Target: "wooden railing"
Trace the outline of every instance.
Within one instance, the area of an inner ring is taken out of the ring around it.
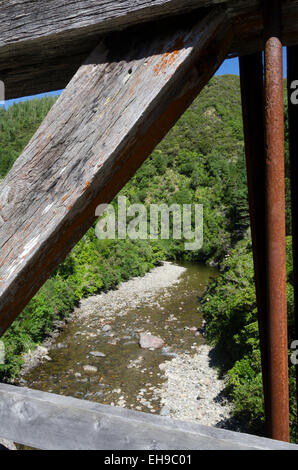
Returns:
[[[243,434],[201,425],[191,422],[185,422],[141,412],[137,412],[123,408],[110,406],[64,396],[4,384],[0,384],[0,437],[8,440],[35,448],[52,450],[57,449],[75,450],[81,449],[126,450],[195,450],[288,449],[298,450],[298,446],[251,435]]]

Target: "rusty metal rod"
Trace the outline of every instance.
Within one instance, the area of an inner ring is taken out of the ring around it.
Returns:
[[[266,215],[265,176],[264,127],[264,100],[263,73],[262,52],[245,56],[239,58],[242,108],[246,161],[249,207],[253,252],[257,306],[263,382],[265,415],[266,423],[269,423],[270,405],[268,382],[268,356],[267,323],[268,314],[266,289],[267,289],[266,237],[266,232],[264,222]]]
[[[283,61],[281,37],[281,13],[279,0],[265,0],[264,8],[265,56],[264,60],[265,74],[265,153],[266,204],[267,260],[268,341],[269,353],[268,367],[270,396],[270,414],[269,421],[270,437],[289,442],[289,410],[287,316],[286,283],[285,217],[284,151],[284,114],[283,91]]]
[[[292,232],[293,266],[294,300],[295,339],[298,339],[298,216],[298,134],[297,130],[298,122],[298,102],[297,98],[298,80],[298,46],[292,46],[287,48],[287,67],[288,101],[289,136],[290,175],[291,191]],[[297,411],[298,409],[298,365],[296,365],[296,393]]]

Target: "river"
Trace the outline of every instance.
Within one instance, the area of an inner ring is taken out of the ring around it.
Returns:
[[[198,309],[198,299],[203,293],[210,280],[219,274],[215,268],[200,264],[187,263],[166,263],[142,277],[133,279],[121,284],[119,289],[84,299],[74,312],[61,332],[45,343],[47,349],[43,350],[43,358],[39,365],[24,370],[21,382],[23,386],[51,392],[152,413],[159,413],[182,419],[200,419],[202,423],[214,425],[229,414],[229,407],[222,403],[216,403],[215,399],[224,387],[223,381],[217,378],[217,373],[210,365],[210,347],[204,344],[204,337],[201,332],[194,329],[202,327],[202,317]],[[141,332],[148,332],[163,339],[165,344],[163,348],[154,350],[142,349],[139,345],[139,336]],[[198,406],[198,395],[201,395],[201,406]]]

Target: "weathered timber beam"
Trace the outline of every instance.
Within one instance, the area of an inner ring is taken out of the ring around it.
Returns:
[[[98,43],[101,35],[151,21],[153,30],[157,27],[155,23],[166,17],[170,23],[175,15],[198,14],[204,9],[220,3],[227,9],[227,14],[232,17],[235,24],[235,35],[229,51],[229,57],[243,55],[262,51],[264,47],[262,10],[260,0],[138,0],[137,2],[130,0],[116,0],[98,1],[88,0],[61,2],[60,0],[49,0],[44,8],[44,0],[9,1],[0,0],[0,26],[1,30],[0,45],[0,79],[6,83],[6,99],[50,91],[64,88],[81,64]],[[284,45],[293,45],[298,43],[298,0],[283,0],[282,5],[282,40]]]
[[[207,8],[221,3],[235,22],[235,35],[229,51],[229,56],[234,56],[257,52],[264,48],[263,31],[263,22],[261,4],[259,0],[140,0],[112,0],[98,1],[88,0],[61,2],[60,0],[49,0],[45,5],[45,0],[14,0],[9,2],[0,0],[0,27],[1,31],[0,44],[0,79],[6,83],[6,99],[35,94],[64,88],[81,64],[98,43],[100,35],[152,21],[156,22],[165,17],[170,23],[175,15],[196,14]],[[284,45],[292,45],[298,43],[298,0],[284,0],[282,4],[282,19],[283,29],[282,38]],[[151,28],[157,28],[154,23]]]
[[[235,13],[235,32],[234,37],[229,54],[231,56],[241,56],[258,52],[260,52],[265,48],[264,37],[264,32],[263,15],[261,5],[260,1],[257,9],[253,5],[238,11],[238,14]],[[282,32],[281,37],[283,45],[288,46],[298,44],[298,0],[283,0],[281,7],[282,15],[281,19],[282,25]]]
[[[261,450],[279,449],[297,450],[298,446],[255,436],[210,427],[191,422],[185,422],[141,412],[137,412],[123,408],[110,406],[49,393],[17,387],[5,384],[0,384],[0,437],[22,444],[41,449],[56,450],[81,450],[85,449],[120,450],[246,450],[252,449]]]
[[[128,27],[177,15],[227,2],[228,0],[100,0],[71,0],[66,2],[59,0],[9,0],[0,0],[0,79],[6,83],[6,99],[35,94],[64,88],[81,64],[99,42],[99,36]]]
[[[79,70],[53,107],[39,129],[0,186],[0,337],[73,246],[83,235],[95,219],[95,210],[98,204],[110,202],[125,184],[189,105],[225,58],[232,38],[232,32],[224,12],[216,9],[194,24],[181,25],[172,24],[161,31],[144,30],[136,38],[135,34],[104,39]]]
[[[94,3],[94,0],[69,0],[65,2],[58,0],[9,0],[0,0],[0,19],[1,31],[0,46],[15,44],[21,41],[28,41],[39,40],[43,37],[50,37],[62,34],[65,38],[69,32],[86,28],[96,28],[97,33],[106,33],[132,25],[190,11],[195,9],[208,7],[220,4],[227,4],[230,0],[182,0],[136,0],[98,0]],[[252,1],[245,1],[247,5]]]

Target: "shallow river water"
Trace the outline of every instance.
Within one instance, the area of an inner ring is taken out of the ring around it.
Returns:
[[[198,309],[198,297],[202,295],[209,281],[217,276],[217,270],[208,266],[190,263],[177,264],[180,269],[171,285],[150,291],[150,286],[144,294],[138,292],[138,300],[134,301],[134,284],[129,281],[126,294],[125,283],[117,296],[117,291],[113,291],[112,298],[109,293],[97,298],[86,299],[76,311],[58,337],[54,339],[48,353],[49,357],[27,372],[23,377],[25,386],[37,389],[118,406],[123,406],[146,412],[159,413],[162,406],[158,392],[165,379],[159,364],[172,359],[177,354],[195,352],[204,339],[202,335],[192,330],[202,327],[202,318]],[[143,331],[161,337],[165,343],[165,348],[154,350],[141,349],[139,345],[139,334]],[[94,369],[88,372],[85,367],[91,365]],[[113,305],[113,298],[117,298],[117,302]]]

